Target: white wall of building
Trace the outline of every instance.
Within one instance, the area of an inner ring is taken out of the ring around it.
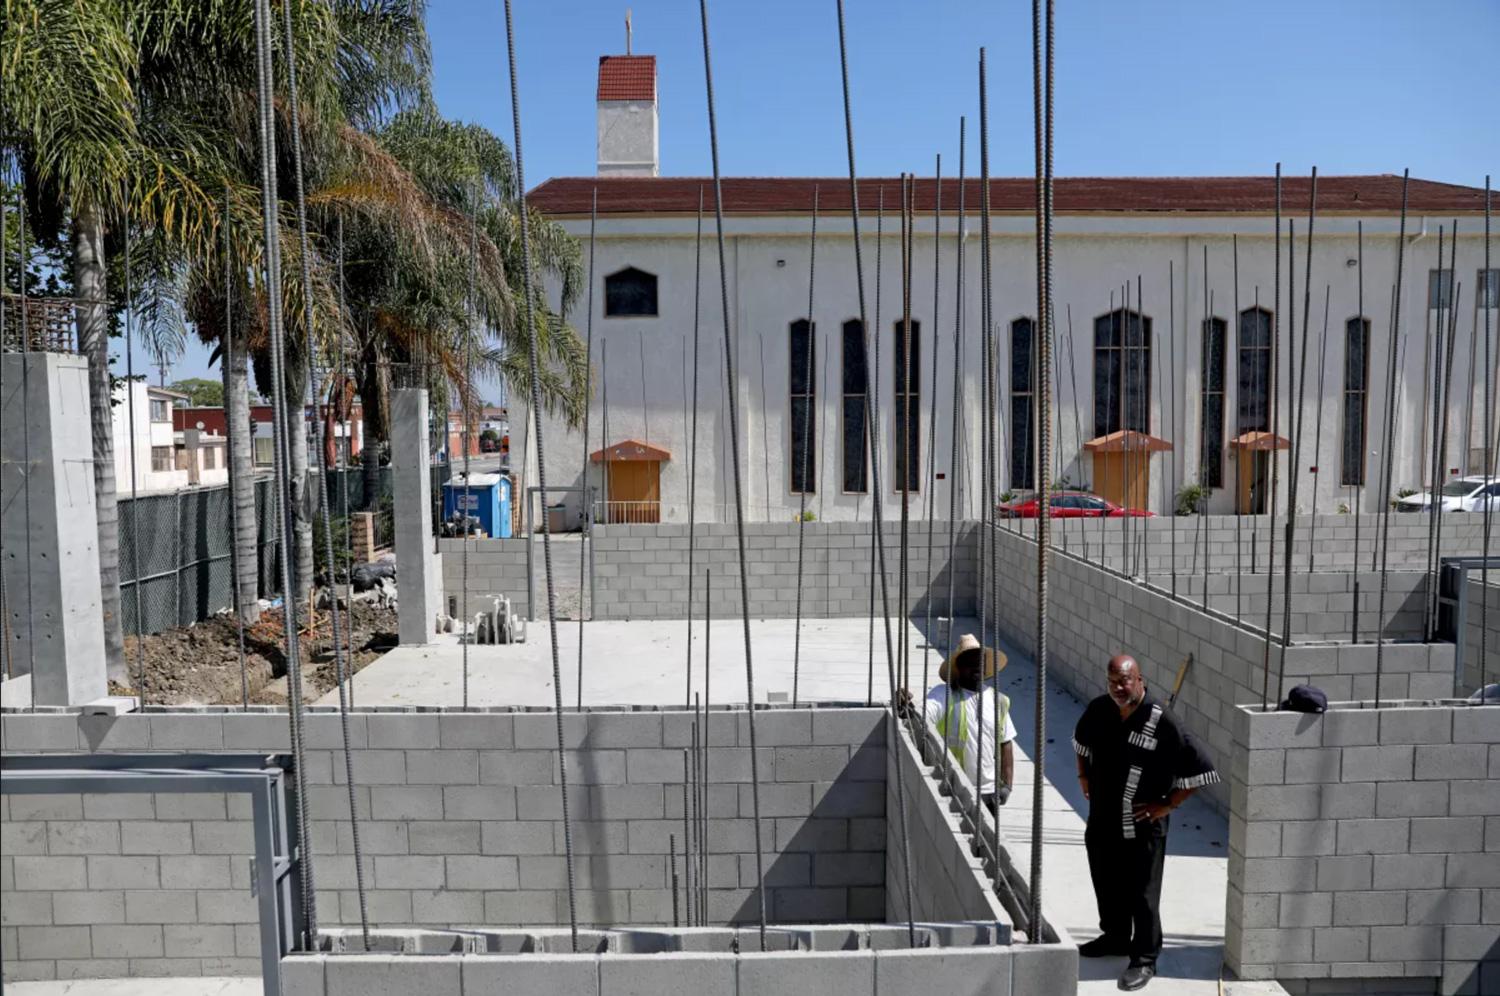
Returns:
[[[1274,246],[1270,216],[1120,215],[1058,218],[1055,269],[1058,376],[1055,411],[1063,475],[1076,483],[1092,477],[1080,442],[1093,437],[1093,319],[1118,305],[1126,283],[1135,308],[1138,276],[1145,314],[1153,319],[1152,431],[1174,442],[1175,453],[1155,456],[1150,507],[1163,511],[1178,487],[1199,477],[1205,246],[1213,314],[1229,322],[1224,435],[1234,437],[1237,406],[1234,237],[1238,236],[1238,309],[1261,305],[1280,314],[1280,433],[1290,437],[1304,327],[1305,217],[1297,218],[1295,297],[1291,299],[1284,238],[1280,308],[1274,300]],[[596,250],[593,363],[599,378],[588,450],[599,449],[606,389],[610,442],[635,437],[672,451],[662,470],[663,521],[686,521],[693,316],[693,217],[601,217]],[[1363,313],[1371,322],[1366,482],[1362,493],[1340,485],[1345,322],[1360,310],[1356,218],[1319,218],[1313,260],[1298,504],[1300,511],[1335,511],[1341,502],[1373,512],[1383,500],[1376,487],[1384,440],[1397,218],[1373,215],[1364,221]],[[799,497],[789,491],[788,325],[807,311],[808,218],[727,217],[726,282],[734,341],[743,491],[749,519],[791,519]],[[817,492],[807,502],[819,519],[868,519],[871,496],[842,493],[839,444],[840,326],[859,314],[849,218],[820,219],[815,314],[818,350]],[[1436,313],[1426,309],[1428,271],[1437,267],[1437,218],[1409,218],[1401,310],[1392,489],[1423,486],[1433,429],[1430,384]],[[922,461],[926,488],[930,419],[936,416],[937,515],[946,515],[955,476],[951,458],[956,219],[943,217],[937,320],[934,324],[932,217],[918,220],[911,311],[921,328]],[[698,518],[706,522],[733,517],[718,262],[711,214],[705,221],[700,311]],[[1446,467],[1481,472],[1471,452],[1482,446],[1484,312],[1475,308],[1476,271],[1484,264],[1481,228],[1470,219],[1458,245],[1457,272],[1461,283]],[[862,220],[867,315],[874,326],[879,282],[881,456],[886,515],[899,514],[900,493],[893,490],[892,353],[900,307],[898,218],[888,211],[877,279],[876,214],[866,204]],[[1035,315],[1035,259],[1030,216],[1003,216],[993,220],[993,295],[1001,377],[1001,490],[1009,488],[1009,321]],[[978,513],[980,346],[979,219],[966,222],[963,390],[964,515]],[[648,318],[604,318],[604,278],[629,265],[658,276],[659,316]],[[549,484],[578,485],[585,448],[580,434],[548,418],[545,424]],[[513,442],[527,469],[523,486],[535,484],[536,456],[529,415],[518,397]],[[1225,486],[1210,501],[1215,512],[1233,510],[1234,459],[1224,453]],[[1291,454],[1282,454],[1279,508],[1286,508]],[[1500,312],[1491,310],[1492,357],[1500,356]],[[572,234],[587,240],[587,218],[563,221]],[[1327,341],[1322,345],[1325,288],[1329,315]],[[1074,367],[1067,348],[1071,312]],[[585,315],[571,317],[582,335]],[[596,467],[588,483],[603,487]]]
[[[597,171],[600,176],[657,176],[659,169],[659,119],[656,101],[601,100],[597,102]]]
[[[112,410],[116,490],[121,497],[128,496],[134,490],[139,493],[170,491],[188,486],[188,470],[176,470],[175,433],[171,418],[171,396],[150,387],[141,380],[119,382],[115,389],[116,403]],[[160,402],[156,407],[157,418],[153,418],[153,400]],[[132,413],[134,436],[132,440]]]

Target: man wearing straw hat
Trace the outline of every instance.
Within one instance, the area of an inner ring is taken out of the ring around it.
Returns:
[[[924,705],[926,724],[947,746],[993,813],[1009,799],[1013,777],[1015,729],[1010,717],[1010,702],[1006,695],[998,694],[991,682],[1007,662],[1006,656],[996,649],[983,647],[973,634],[964,634],[938,672],[939,683],[928,692]],[[994,766],[995,752],[995,730],[1001,729],[1001,780],[996,782]]]

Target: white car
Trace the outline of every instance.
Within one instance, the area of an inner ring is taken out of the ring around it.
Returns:
[[[1482,512],[1489,510],[1500,512],[1500,482],[1481,476],[1467,476],[1453,479],[1442,486],[1438,494],[1442,512]],[[1430,509],[1432,502],[1431,490],[1424,490],[1399,500],[1396,504],[1397,510],[1403,512],[1420,512]]]

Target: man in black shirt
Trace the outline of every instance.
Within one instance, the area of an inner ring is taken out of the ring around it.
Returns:
[[[1073,734],[1079,782],[1089,806],[1085,843],[1100,916],[1101,936],[1080,946],[1081,956],[1130,955],[1129,965],[1119,981],[1122,990],[1140,989],[1152,979],[1162,944],[1159,903],[1170,812],[1200,787],[1220,780],[1210,761],[1164,708],[1148,695],[1137,661],[1122,653],[1108,663],[1108,693],[1090,702]]]

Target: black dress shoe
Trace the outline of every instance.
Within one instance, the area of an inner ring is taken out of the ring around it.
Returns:
[[[1080,957],[1093,958],[1115,956],[1122,956],[1128,954],[1129,941],[1105,935],[1100,936],[1079,946]]]
[[[1119,979],[1118,985],[1121,990],[1132,991],[1144,988],[1156,974],[1154,964],[1131,964]]]

